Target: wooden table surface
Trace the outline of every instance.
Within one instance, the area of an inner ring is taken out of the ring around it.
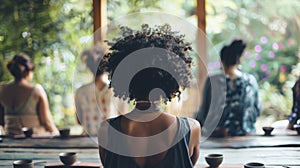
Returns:
[[[300,136],[290,135],[276,135],[269,137],[259,135],[255,136],[251,136],[230,138],[218,139],[209,139],[205,142],[201,144],[200,158],[199,159],[196,167],[202,168],[207,167],[204,157],[208,154],[215,153],[220,153],[224,155],[224,160],[221,167],[225,168],[229,167],[233,168],[240,167],[245,163],[255,161],[265,163],[269,167],[279,168],[279,167],[283,168],[283,165],[289,165],[289,167],[300,168]],[[35,165],[36,168],[40,168],[44,167],[45,163],[51,163],[60,162],[58,155],[61,152],[74,152],[78,153],[78,161],[81,162],[100,163],[98,151],[96,142],[97,138],[83,137],[77,137],[66,139],[54,138],[37,138],[17,139],[3,138],[3,142],[0,143],[0,167],[12,167],[12,163],[14,160],[25,159],[31,159],[35,162],[43,162]],[[290,147],[287,142],[293,142]],[[244,145],[248,143],[252,145]],[[266,144],[266,147],[261,146]],[[237,144],[241,146],[239,148]]]

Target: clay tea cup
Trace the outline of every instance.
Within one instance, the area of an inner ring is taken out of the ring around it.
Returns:
[[[264,135],[267,136],[271,136],[271,133],[274,129],[274,127],[264,127],[262,128],[265,133]]]
[[[13,167],[16,168],[34,168],[34,164],[32,160],[18,160],[13,162]]]
[[[64,163],[66,165],[71,165],[75,163],[77,159],[77,154],[74,152],[62,152],[64,153],[60,153],[59,156],[60,159],[62,163]]]
[[[63,129],[59,129],[60,137],[63,138],[68,138],[70,134],[70,129],[69,128],[65,128]]]
[[[208,163],[211,168],[216,168],[222,163],[223,159],[223,155],[221,154],[207,154],[209,155],[205,156],[205,159],[207,163]]]
[[[22,130],[26,138],[27,137],[31,137],[33,133],[33,128],[25,127],[23,127]]]
[[[265,168],[265,165],[263,163],[255,162],[248,162],[250,163],[246,163],[244,166],[244,168]]]

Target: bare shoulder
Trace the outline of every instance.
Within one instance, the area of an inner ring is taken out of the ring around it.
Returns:
[[[42,85],[40,84],[35,84],[34,86],[36,90],[40,91],[44,91],[44,89]]]
[[[47,96],[45,91],[42,85],[40,84],[36,84],[32,87],[34,87],[35,95],[39,97],[42,97]]]

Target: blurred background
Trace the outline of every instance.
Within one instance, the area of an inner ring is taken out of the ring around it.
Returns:
[[[6,64],[16,53],[24,52],[31,56],[36,66],[34,82],[41,83],[47,92],[54,121],[60,127],[76,125],[74,98],[75,91],[82,85],[89,82],[89,77],[74,80],[74,74],[88,72],[87,68],[83,66],[78,68],[78,64],[81,60],[81,52],[87,48],[86,43],[93,38],[93,9],[92,0],[0,0],[0,82],[7,82],[13,79],[6,68]],[[228,44],[233,38],[242,38],[249,44],[242,60],[242,70],[254,74],[259,83],[260,91],[260,97],[263,103],[263,110],[258,124],[266,125],[278,120],[286,119],[290,113],[292,104],[292,94],[291,89],[300,73],[299,53],[300,45],[300,0],[287,0],[283,1],[277,0],[206,0],[206,31],[208,39],[218,52],[224,44]],[[152,11],[160,11],[184,18],[193,25],[197,26],[196,7],[196,0],[107,0],[107,12],[108,22],[130,13]],[[220,62],[207,62],[208,70],[220,69]],[[187,114],[192,116],[193,112]]]

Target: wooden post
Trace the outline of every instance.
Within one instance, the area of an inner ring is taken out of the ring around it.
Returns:
[[[205,4],[205,0],[197,0],[197,10],[198,22],[198,26],[202,32],[203,31],[205,34],[206,32],[206,15]]]
[[[206,15],[205,4],[205,0],[197,0],[197,10],[198,28],[200,29],[197,33],[197,53],[201,55],[198,56],[198,74],[197,72],[198,78],[198,88],[200,92],[200,101],[199,99],[200,103],[202,99],[202,92],[203,86],[207,77],[207,71],[206,67],[207,63],[207,55],[206,32]]]
[[[93,14],[94,36],[94,42],[95,44],[102,41],[105,37],[105,29],[98,29],[104,26],[106,26],[107,22],[107,1],[105,0],[93,0]]]

